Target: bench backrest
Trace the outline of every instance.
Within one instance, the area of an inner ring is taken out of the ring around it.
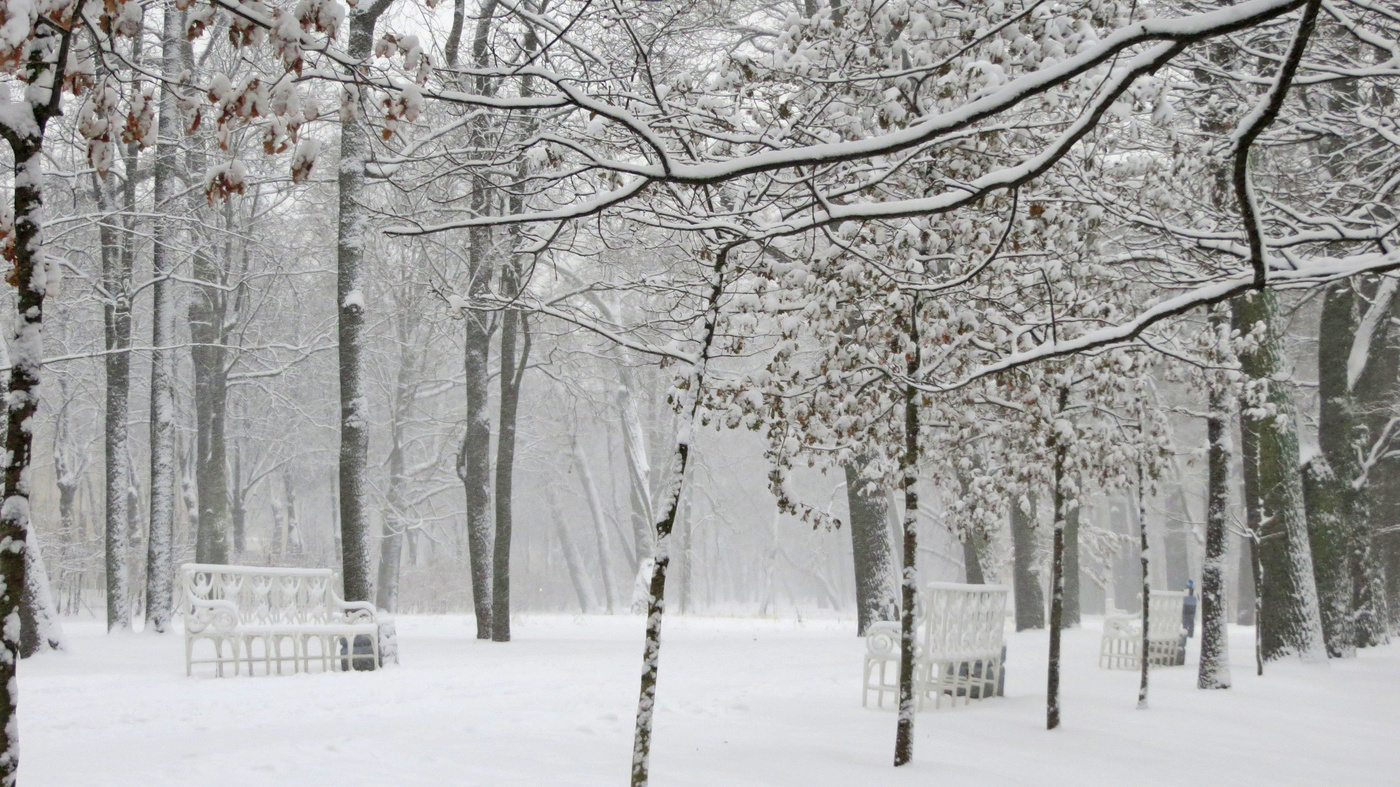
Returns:
[[[1182,631],[1182,614],[1186,593],[1181,591],[1154,590],[1150,592],[1149,639],[1168,639],[1178,637]]]
[[[336,622],[335,603],[338,596],[334,589],[334,572],[330,569],[281,568],[200,564],[184,564],[182,570],[187,609],[189,603],[198,600],[227,600],[237,605],[239,622],[248,625],[314,624]]]
[[[945,583],[929,583],[923,592],[924,616],[924,654],[933,658],[966,655],[970,656],[999,654],[1004,640],[1004,630],[1009,590],[1006,586]]]

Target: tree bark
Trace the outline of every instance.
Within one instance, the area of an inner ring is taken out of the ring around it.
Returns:
[[[1351,556],[1360,545],[1361,522],[1365,520],[1361,496],[1353,485],[1360,473],[1357,450],[1364,450],[1350,384],[1348,366],[1357,325],[1356,298],[1351,281],[1341,281],[1325,289],[1318,335],[1319,422],[1318,433],[1320,452],[1304,469],[1305,501],[1324,640],[1329,657],[1354,657],[1356,650],[1356,630],[1352,607],[1353,594]]]
[[[130,466],[128,459],[131,325],[131,284],[132,262],[126,228],[119,233],[109,220],[98,225],[102,246],[104,302],[105,377],[104,434],[104,479],[105,501],[104,519],[106,620],[108,631],[131,629],[131,601],[127,567],[129,563],[129,517],[127,508]],[[105,214],[114,216],[116,212],[108,191],[94,176],[94,192]],[[128,166],[128,181],[134,180],[135,172]]]
[[[411,321],[411,307],[400,304],[395,323],[399,357],[393,397],[391,406],[390,441],[388,460],[388,486],[386,494],[386,506],[382,513],[383,528],[376,591],[376,607],[391,613],[397,611],[403,548],[407,527],[404,490],[407,482],[403,447],[404,433],[415,392],[415,381],[420,353],[415,347]]]
[[[912,761],[914,724],[917,701],[914,691],[914,663],[916,644],[916,607],[918,591],[917,553],[917,467],[919,459],[919,432],[918,391],[913,381],[917,380],[922,365],[919,326],[919,298],[915,294],[911,306],[908,325],[907,375],[909,382],[904,389],[904,450],[901,458],[902,484],[904,496],[903,543],[904,558],[901,577],[901,624],[898,716],[894,760],[896,768]]]
[[[1258,508],[1258,558],[1264,580],[1257,590],[1262,598],[1259,626],[1261,657],[1265,662],[1295,655],[1312,662],[1326,658],[1303,495],[1294,409],[1288,386],[1280,380],[1285,371],[1282,352],[1282,338],[1277,331],[1275,294],[1265,289],[1239,297],[1232,302],[1232,328],[1247,336],[1262,328],[1257,345],[1238,354],[1242,370],[1252,385],[1265,387],[1263,401],[1241,404],[1242,445],[1253,451],[1254,472],[1246,471],[1246,495]]]
[[[457,461],[457,472],[465,490],[467,541],[478,639],[490,639],[492,635],[492,590],[493,526],[490,499],[491,490],[490,451],[491,430],[488,411],[490,322],[487,312],[467,309],[464,313],[464,365],[466,400],[466,431]],[[492,233],[488,227],[476,226],[468,230],[468,291],[474,298],[488,293],[492,273]],[[488,67],[490,60],[489,36],[496,6],[496,0],[481,0],[472,42],[472,64],[478,68]],[[469,206],[473,216],[485,216],[489,212],[491,184],[480,167],[471,170]],[[472,144],[479,149],[487,144],[484,120],[471,125]],[[483,77],[477,77],[474,87],[479,94],[491,93],[491,84]],[[456,66],[457,38],[453,37],[448,59],[449,68]],[[454,9],[454,31],[459,29]]]
[[[897,619],[899,609],[895,590],[897,571],[894,562],[887,523],[888,507],[885,492],[877,484],[862,477],[862,470],[867,460],[858,457],[845,465],[846,488],[853,557],[857,610],[857,636],[865,636],[870,625],[875,622]]]
[[[624,457],[628,467],[629,493],[634,553],[633,569],[635,573],[631,603],[634,612],[645,608],[650,566],[648,560],[654,548],[650,523],[655,519],[650,484],[651,466],[640,416],[637,407],[633,376],[625,358],[619,371],[620,381],[617,396]]]
[[[1201,600],[1202,621],[1201,652],[1197,686],[1202,689],[1228,689],[1231,685],[1228,631],[1225,604],[1225,573],[1226,569],[1229,466],[1230,459],[1226,423],[1228,403],[1224,386],[1212,380],[1209,390],[1207,430],[1208,450],[1208,468],[1205,552],[1202,571]]]
[[[350,85],[351,96],[341,111],[339,149],[337,247],[337,318],[340,418],[339,479],[339,507],[342,574],[346,601],[370,601],[373,597],[368,525],[366,478],[369,435],[368,404],[364,387],[362,340],[366,303],[363,259],[367,237],[368,211],[361,199],[365,184],[365,167],[370,151],[369,131],[359,119],[359,84]],[[371,55],[375,24],[390,0],[376,0],[371,7],[350,13],[347,53],[358,64]]]
[[[1047,685],[1047,729],[1056,729],[1060,724],[1060,673],[1061,631],[1064,627],[1066,517],[1067,495],[1065,473],[1068,447],[1058,440],[1054,447],[1053,486],[1053,531],[1049,645]],[[1067,408],[1069,388],[1061,388],[1058,397],[1058,412],[1062,413]]]
[[[1148,705],[1149,673],[1150,669],[1150,629],[1151,611],[1150,604],[1151,592],[1150,571],[1151,555],[1146,524],[1146,497],[1147,493],[1142,466],[1140,462],[1137,467],[1138,521],[1140,533],[1140,551],[1142,591],[1142,634],[1140,646],[1140,683],[1137,709],[1146,709]]]
[[[670,539],[684,486],[690,453],[690,445],[709,361],[717,330],[729,249],[724,249],[715,254],[697,357],[684,382],[687,400],[683,406],[682,417],[673,455],[674,478],[668,496],[664,513],[657,521],[655,532],[655,549],[647,603],[646,633],[637,713],[635,721],[630,787],[646,787],[649,782],[649,761],[655,709],[656,688],[659,671],[659,653],[665,606],[665,595]]]
[[[20,612],[20,642],[19,653],[22,658],[28,658],[42,651],[58,651],[64,649],[63,635],[57,611],[52,596],[47,570],[43,560],[37,534],[31,530],[25,552],[26,558],[25,584],[21,599]]]
[[[1010,526],[1013,544],[1013,587],[1015,606],[1016,631],[1045,628],[1045,614],[1043,590],[1039,574],[1035,569],[1036,555],[1035,522],[1035,502],[1032,497],[1027,502],[1031,512],[1025,511],[1018,501],[1013,500],[1010,515]]]
[[[1064,592],[1062,626],[1068,628],[1081,625],[1081,601],[1080,524],[1080,510],[1076,500],[1073,506],[1066,500],[1067,510],[1065,515],[1064,550]]]
[[[180,128],[175,95],[167,82],[158,87],[160,99],[153,178],[152,200],[155,212],[152,251],[152,334],[150,398],[150,503],[147,546],[145,623],[147,631],[164,632],[170,626],[172,613],[173,545],[176,484],[174,373],[173,275],[176,263],[173,246],[178,227],[170,214],[177,172]],[[161,66],[166,79],[171,81],[179,72],[179,50],[182,37],[178,10],[166,5],[163,16]]]
[[[516,310],[505,310],[501,319],[500,393],[495,484],[495,529],[492,596],[492,640],[499,642],[510,641],[510,549],[511,545],[513,473],[517,416],[522,379],[528,358],[529,346],[528,326],[523,313]],[[519,270],[513,262],[503,267],[502,290],[504,297],[513,298],[519,291]],[[520,356],[516,358],[517,338],[524,338]]]
[[[215,258],[200,247],[193,256],[193,275],[201,284],[196,287],[188,311],[192,343],[191,354],[195,392],[196,439],[194,467],[197,505],[196,560],[201,563],[227,564],[230,556],[230,513],[226,454],[227,374],[226,328],[227,302],[221,286],[226,280]],[[226,203],[225,222],[228,231],[233,232],[230,203]],[[241,553],[244,547],[240,531],[233,539],[235,551]],[[230,248],[225,244],[224,262],[231,262]]]
[[[1389,549],[1381,530],[1396,519],[1386,507],[1399,468],[1395,458],[1387,458],[1382,454],[1364,473],[1365,482],[1359,489],[1358,516],[1350,564],[1352,591],[1351,609],[1355,620],[1356,643],[1360,648],[1389,643],[1385,555],[1400,558],[1400,543],[1393,534]],[[1383,279],[1375,289],[1371,304],[1362,319],[1363,326],[1369,325],[1369,331],[1360,329],[1349,352],[1353,355],[1363,354],[1365,359],[1355,379],[1352,394],[1358,428],[1355,451],[1371,457],[1374,450],[1388,448],[1387,431],[1400,399],[1400,346],[1392,327],[1400,309],[1399,287],[1393,279]]]
[[[231,472],[232,488],[229,493],[229,501],[234,553],[241,556],[246,552],[246,499],[243,490],[241,448],[235,443]],[[338,522],[333,515],[331,524],[334,533],[338,533]]]
[[[0,787],[15,786],[19,763],[16,673],[19,658],[21,626],[15,624],[26,583],[26,543],[30,528],[31,490],[29,480],[32,457],[33,425],[39,402],[39,373],[43,363],[43,300],[47,292],[49,270],[42,239],[43,215],[43,142],[47,121],[59,111],[59,94],[50,95],[48,86],[62,85],[70,34],[55,26],[38,26],[24,68],[25,98],[10,105],[4,119],[0,119],[0,133],[10,145],[13,156],[13,269],[16,313],[9,344],[12,349],[6,415],[3,503],[0,507],[0,541],[9,547],[0,551],[0,619],[5,621],[0,634],[0,726]],[[81,16],[81,3],[73,17]]]

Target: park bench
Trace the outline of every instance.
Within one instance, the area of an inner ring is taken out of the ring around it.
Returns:
[[[1150,594],[1149,608],[1148,657],[1150,666],[1170,666],[1183,664],[1187,633],[1183,625],[1183,609],[1187,593],[1180,591],[1163,591],[1153,590]],[[1142,615],[1111,610],[1105,616],[1100,653],[1100,667],[1110,669],[1139,669],[1141,665],[1142,635]]]
[[[1006,586],[942,583],[930,583],[918,596],[915,613],[916,635],[914,674],[914,692],[921,709],[930,702],[938,709],[945,695],[955,704],[960,696],[966,704],[972,700],[1001,695],[1003,682],[1004,628],[1009,590]],[[872,623],[867,632],[862,702],[867,708],[869,696],[875,693],[878,707],[883,708],[886,693],[896,705],[899,694],[900,624],[896,621]]]
[[[292,672],[308,672],[315,663],[323,671],[373,668],[379,665],[379,623],[374,606],[367,602],[344,602],[336,591],[334,573],[329,569],[278,568],[197,564],[182,565],[184,596],[183,603],[187,676],[196,664],[212,664],[220,677],[229,665],[237,676],[243,666],[251,676],[260,663],[264,674],[282,674],[286,664]],[[195,649],[202,641],[212,645],[212,654],[197,659]]]

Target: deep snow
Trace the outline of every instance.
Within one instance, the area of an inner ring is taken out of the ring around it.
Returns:
[[[1186,667],[1154,670],[1150,710],[1135,710],[1137,673],[1097,668],[1098,619],[1065,637],[1062,730],[1044,731],[1045,632],[1009,635],[1007,697],[918,715],[915,763],[896,771],[891,765],[895,714],[860,708],[861,643],[851,621],[787,621],[672,617],[665,623],[652,784],[717,786],[992,785],[1398,785],[1400,775],[1400,645],[1363,651],[1358,658],[1324,665],[1276,664],[1262,680],[1252,674],[1252,629],[1232,630],[1235,689],[1210,693],[1195,689],[1196,639]],[[641,617],[524,617],[509,645],[478,641],[470,616],[399,617],[401,666],[374,673],[220,679],[184,676],[181,634],[104,636],[99,622],[66,620],[69,652],[30,658],[21,667],[21,783],[27,787],[222,785],[626,785],[643,630]]]

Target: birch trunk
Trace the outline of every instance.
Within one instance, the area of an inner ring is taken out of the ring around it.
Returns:
[[[907,375],[909,380],[904,391],[904,443],[901,461],[904,512],[902,534],[904,557],[901,578],[901,624],[898,716],[894,760],[896,768],[912,761],[914,724],[917,700],[914,691],[914,663],[916,644],[916,607],[918,591],[917,557],[917,515],[918,511],[917,468],[919,457],[919,417],[917,400],[919,393],[913,382],[917,378],[922,366],[919,327],[919,299],[917,295],[912,300],[908,326]]]
[[[160,97],[155,160],[152,168],[154,219],[152,253],[152,336],[150,398],[150,503],[147,545],[145,622],[147,631],[164,633],[171,623],[173,571],[172,558],[176,481],[173,345],[174,341],[173,286],[171,279],[177,260],[173,247],[178,226],[170,214],[178,166],[178,147],[181,130],[173,91],[166,83],[158,87]],[[179,14],[173,5],[165,7],[163,15],[161,67],[166,80],[173,80],[178,73],[181,36]]]
[[[725,248],[715,255],[698,353],[685,382],[685,402],[673,456],[674,477],[667,495],[664,512],[657,521],[655,529],[655,549],[647,602],[647,620],[638,707],[636,717],[630,786],[645,787],[649,782],[649,761],[653,728],[667,573],[669,562],[669,542],[676,517],[690,455],[690,445],[711,352],[716,335],[729,251]]]

